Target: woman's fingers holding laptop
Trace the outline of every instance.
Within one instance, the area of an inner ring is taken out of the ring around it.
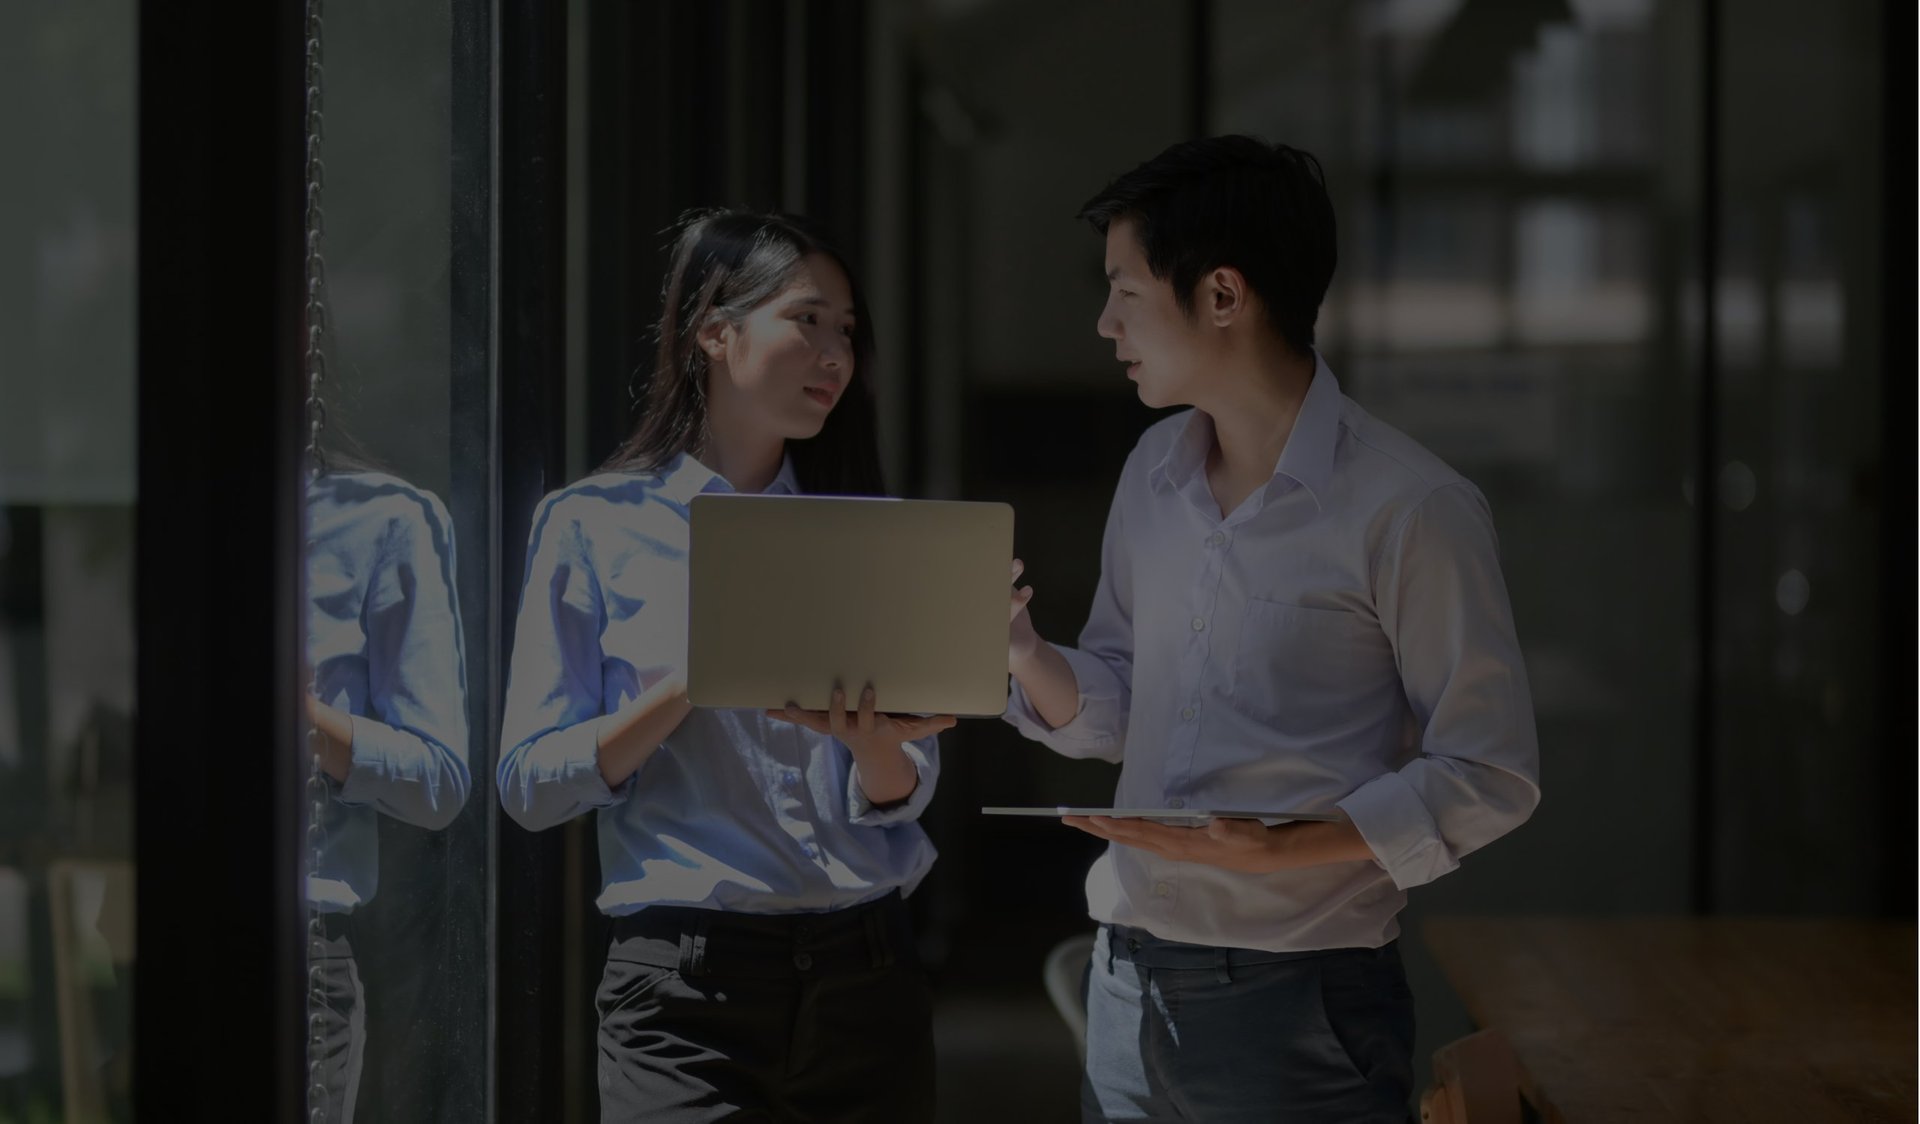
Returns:
[[[786,708],[766,711],[769,717],[803,726],[818,733],[829,734],[849,743],[895,743],[914,740],[953,727],[958,719],[949,715],[921,717],[909,715],[893,715],[877,710],[877,694],[869,684],[863,691],[855,710],[848,710],[844,689],[834,687],[827,711],[808,711],[791,702]]]

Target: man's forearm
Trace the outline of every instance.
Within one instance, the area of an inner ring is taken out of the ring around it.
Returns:
[[[1299,822],[1276,825],[1267,830],[1268,845],[1276,860],[1275,869],[1290,869],[1373,860],[1375,856],[1358,829],[1349,819],[1336,822]]]
[[[1078,715],[1080,708],[1080,694],[1076,675],[1067,660],[1052,646],[1042,641],[1028,657],[1011,663],[1010,670],[1035,710],[1050,728],[1057,729],[1069,723]]]

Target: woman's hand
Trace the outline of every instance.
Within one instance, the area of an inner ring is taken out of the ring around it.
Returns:
[[[311,729],[320,735],[317,739],[308,739],[306,743],[317,759],[322,770],[336,782],[344,783],[352,763],[353,730],[351,717],[346,713],[321,701],[310,693],[304,697],[306,716]]]
[[[875,805],[893,805],[909,799],[918,785],[918,772],[902,745],[952,727],[957,722],[954,716],[911,717],[878,713],[874,688],[869,684],[861,694],[857,713],[848,714],[844,690],[836,685],[831,694],[829,708],[826,712],[801,710],[796,704],[765,712],[769,717],[799,725],[819,733],[830,734],[848,746],[854,759],[854,778],[867,799]]]
[[[765,711],[769,717],[803,726],[816,732],[831,735],[845,743],[859,755],[889,748],[897,749],[900,743],[915,740],[953,727],[957,720],[954,716],[913,717],[892,715],[877,711],[875,689],[870,685],[863,690],[856,712],[845,710],[845,693],[842,688],[834,687],[827,711],[807,711],[792,703],[782,709]]]

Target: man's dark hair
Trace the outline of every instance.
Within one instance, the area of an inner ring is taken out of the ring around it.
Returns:
[[[1314,344],[1314,323],[1337,262],[1335,216],[1319,160],[1303,150],[1238,134],[1179,142],[1115,180],[1082,207],[1080,214],[1104,235],[1115,220],[1132,220],[1154,278],[1170,281],[1182,311],[1193,316],[1196,282],[1212,269],[1237,268],[1260,299],[1274,328],[1290,347],[1303,351]]]

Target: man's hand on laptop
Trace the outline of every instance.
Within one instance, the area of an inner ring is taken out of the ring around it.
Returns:
[[[1055,730],[1069,723],[1078,715],[1081,705],[1077,676],[1066,658],[1039,636],[1026,609],[1034,593],[1033,588],[1015,586],[1010,594],[1009,672],[1027,696],[1027,700],[1042,722]],[[1015,558],[1012,563],[1012,580],[1017,581],[1024,571],[1024,562]]]
[[[1009,665],[1016,668],[1030,661],[1042,643],[1026,609],[1034,594],[1033,586],[1021,587],[1016,585],[1012,590],[1010,600]],[[1018,559],[1012,561],[1012,580],[1017,582],[1024,570],[1024,563]]]

